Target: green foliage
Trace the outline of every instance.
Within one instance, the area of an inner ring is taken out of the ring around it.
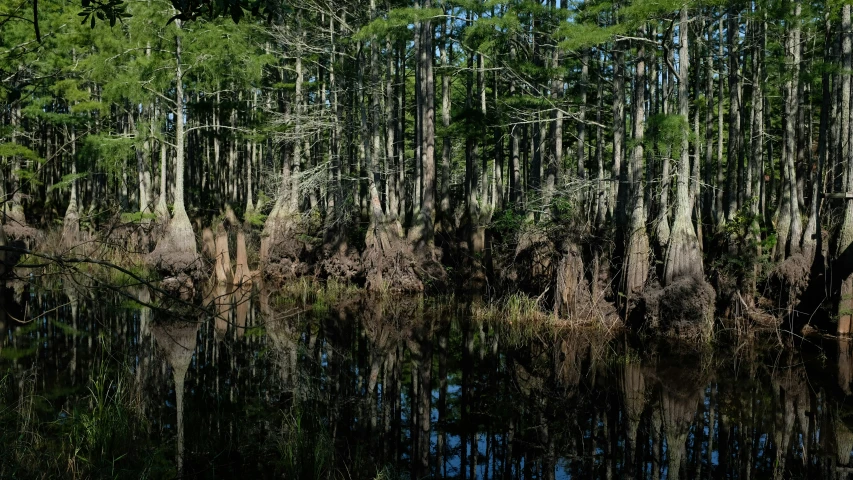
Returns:
[[[121,213],[121,219],[122,223],[129,223],[138,224],[147,221],[151,221],[156,220],[157,216],[155,213],[145,212],[133,212],[129,213]]]
[[[573,221],[576,210],[576,206],[575,204],[577,200],[565,195],[556,195],[552,202],[552,210],[553,214],[552,218],[553,222],[559,225],[564,225]]]
[[[736,214],[726,225],[723,233],[725,243],[740,246],[736,251],[726,250],[715,260],[714,269],[732,278],[742,279],[755,277],[756,273],[763,275],[770,263],[770,255],[777,240],[775,233],[769,232],[760,227],[761,216],[752,212],[752,207],[758,199],[753,197],[738,210]]]
[[[514,238],[522,229],[527,222],[526,216],[511,209],[506,209],[495,213],[492,218],[492,221],[489,227],[499,235],[505,238]]]
[[[409,7],[405,8],[399,8],[388,11],[385,17],[377,18],[360,29],[353,37],[357,41],[361,41],[368,40],[374,37],[379,38],[383,38],[387,35],[393,34],[398,35],[415,24],[433,19],[442,15],[443,11],[438,8],[416,8]]]
[[[32,186],[37,186],[43,184],[39,179],[39,175],[37,171],[26,169],[19,169],[12,172],[17,176],[19,180]]]
[[[134,139],[122,136],[115,136],[108,134],[93,134],[85,137],[81,154],[84,157],[95,159],[98,166],[108,173],[114,176],[120,175],[127,161],[133,158],[134,154]]]
[[[648,147],[655,147],[660,150],[664,150],[668,148],[680,148],[681,142],[685,135],[689,135],[690,131],[687,118],[680,115],[668,114],[658,114],[650,117],[648,121],[648,127],[649,131],[646,137],[646,142]]]
[[[5,159],[13,157],[20,157],[26,160],[39,163],[43,163],[44,160],[35,152],[29,148],[15,143],[5,142],[0,144],[0,157]]]
[[[576,51],[595,46],[608,42],[619,30],[615,27],[602,27],[594,24],[586,23],[564,23],[558,31],[558,34],[566,39],[560,42],[560,47],[568,51]]]
[[[108,21],[111,28],[115,26],[116,22],[132,16],[126,12],[127,6],[123,0],[81,0],[83,9],[78,14],[82,19],[81,24],[89,24],[91,28],[95,28],[96,23],[96,19],[102,21]]]
[[[73,183],[88,176],[88,173],[79,173],[77,174],[70,174],[64,175],[60,181],[55,183],[48,188],[48,193],[59,190],[60,191],[71,187]]]
[[[263,227],[266,221],[268,215],[266,215],[256,210],[252,210],[245,214],[245,222],[254,227],[261,228]]]

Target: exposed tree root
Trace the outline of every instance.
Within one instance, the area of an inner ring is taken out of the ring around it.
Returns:
[[[40,231],[28,225],[22,212],[13,211],[8,213],[4,226],[5,234],[10,240],[23,242],[27,248],[31,248],[40,235]]]
[[[365,270],[365,287],[369,290],[377,291],[412,292],[420,292],[424,290],[424,284],[416,272],[415,259],[411,246],[402,234],[402,230],[396,222],[388,222],[373,225],[368,229],[366,240],[366,249],[362,256],[362,260]]]
[[[795,254],[776,265],[769,275],[769,285],[776,294],[775,296],[778,300],[778,305],[786,312],[785,315],[790,314],[793,307],[798,301],[801,295],[807,288],[809,283],[810,269],[810,262],[803,254]]]
[[[554,310],[558,315],[571,318],[582,311],[584,306],[591,306],[592,302],[588,283],[585,278],[583,261],[580,250],[576,244],[570,243],[565,254],[556,269],[556,286]]]
[[[214,269],[217,282],[221,284],[231,282],[232,278],[232,270],[230,254],[228,243],[228,234],[224,225],[220,224],[217,228],[217,232],[215,240],[215,265]]]
[[[167,275],[180,278],[182,273],[193,280],[201,280],[206,277],[203,263],[197,251],[195,235],[186,213],[181,210],[172,218],[164,235],[157,244],[156,248],[146,258],[147,263],[158,271]]]
[[[351,246],[345,237],[339,232],[329,234],[322,248],[322,260],[318,266],[318,275],[325,278],[332,278],[346,282],[354,282],[363,277],[364,270],[361,257],[357,249]]]
[[[252,273],[249,267],[248,260],[248,255],[245,234],[242,229],[238,229],[237,236],[236,257],[233,281],[235,285],[248,285],[252,283]]]
[[[305,224],[298,215],[276,215],[268,218],[262,235],[260,256],[261,260],[261,270],[264,277],[275,282],[282,282],[310,274],[311,266],[314,255],[313,248],[311,244],[303,240],[307,233]]]
[[[712,332],[713,325],[715,298],[716,294],[713,288],[700,277],[686,276],[677,279],[663,288],[648,288],[644,294],[646,321],[649,326],[665,335],[694,340],[700,340],[708,338]]]
[[[78,243],[80,234],[80,220],[75,203],[71,203],[68,208],[64,217],[63,222],[62,238],[61,242],[63,247],[70,248]]]
[[[504,265],[499,267],[501,281],[508,290],[518,289],[533,295],[539,295],[551,288],[553,280],[557,277],[557,270],[559,259],[559,252],[553,241],[541,230],[522,232],[512,257],[506,260]]]
[[[215,260],[216,253],[216,249],[215,238],[212,229],[207,227],[202,230],[202,252],[205,257],[211,261]]]

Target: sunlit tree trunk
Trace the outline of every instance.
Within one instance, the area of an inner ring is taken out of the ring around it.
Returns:
[[[643,149],[645,114],[645,44],[640,44],[637,55],[634,78],[634,91],[632,121],[633,141],[633,149],[628,174],[631,196],[630,224],[626,257],[625,292],[629,300],[631,296],[641,291],[644,286],[648,276],[649,266],[649,241],[646,229],[646,217],[642,179],[643,175],[644,147]]]
[[[689,132],[688,128],[689,108],[688,85],[690,64],[688,38],[689,19],[686,6],[680,12],[679,32],[678,111],[683,123],[683,129],[681,141],[681,153],[677,169],[678,175],[676,189],[675,211],[669,248],[666,255],[664,280],[667,285],[681,277],[689,276],[700,279],[704,277],[702,256],[694,227],[692,222],[689,195],[690,168],[689,147]]]

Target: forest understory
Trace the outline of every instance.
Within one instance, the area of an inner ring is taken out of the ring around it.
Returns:
[[[370,291],[410,293],[478,292],[493,297],[525,296],[543,312],[569,322],[617,325],[687,338],[709,338],[719,318],[735,319],[746,328],[814,329],[845,335],[853,329],[853,91],[853,32],[850,5],[832,2],[805,5],[791,1],[533,2],[514,0],[470,5],[426,0],[379,5],[373,0],[333,6],[313,0],[262,19],[180,18],[167,1],[127,2],[120,22],[95,21],[64,1],[43,1],[37,14],[44,36],[33,42],[32,22],[21,20],[14,5],[3,5],[0,124],[0,252],[5,276],[25,276],[40,269],[115,265],[126,275],[189,298],[204,284],[278,284],[306,278],[350,283]]]

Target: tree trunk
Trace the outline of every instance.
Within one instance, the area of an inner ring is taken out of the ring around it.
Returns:
[[[688,44],[688,36],[689,21],[687,8],[683,7],[680,14],[679,35],[678,108],[678,113],[682,120],[683,129],[681,141],[681,153],[677,168],[678,174],[676,189],[675,211],[671,239],[665,262],[665,284],[669,284],[682,277],[691,277],[700,279],[704,277],[702,256],[694,227],[692,223],[689,196],[690,165],[689,150],[689,129],[688,125],[689,109],[688,87],[690,62]]]
[[[782,191],[777,229],[779,241],[777,245],[776,258],[781,260],[800,253],[800,243],[802,235],[801,215],[797,187],[796,168],[795,163],[797,151],[797,144],[796,124],[799,106],[798,82],[800,55],[800,32],[799,19],[801,7],[798,3],[794,8],[794,16],[788,26],[788,31],[785,39],[786,63],[789,67],[788,74],[783,86],[783,93],[785,104],[785,114],[783,119],[784,131],[784,146],[782,164]]]
[[[275,203],[267,218],[261,235],[260,260],[262,269],[268,264],[277,260],[281,257],[289,257],[290,262],[295,263],[300,248],[298,242],[294,239],[296,230],[300,227],[299,211],[300,207],[299,202],[300,196],[299,167],[302,160],[302,115],[303,89],[304,77],[302,55],[301,51],[297,50],[295,61],[295,87],[291,115],[294,128],[292,147],[292,155],[288,156],[285,152],[282,164],[282,173]]]
[[[578,118],[577,147],[577,175],[579,179],[584,179],[586,175],[585,170],[586,111],[587,95],[587,90],[589,79],[589,64],[590,58],[589,51],[585,49],[581,60],[580,93]]]
[[[177,35],[175,41],[175,100],[174,104],[175,132],[175,147],[176,151],[175,162],[176,171],[173,215],[168,225],[165,235],[161,238],[152,254],[155,265],[160,269],[175,274],[196,271],[200,268],[195,235],[187,214],[184,201],[185,143],[184,125],[185,105],[183,85],[183,70],[181,56],[181,41],[182,33],[180,20],[176,20]]]
[[[615,219],[615,215],[619,215],[619,221],[622,220],[624,205],[616,203],[621,200],[623,189],[621,182],[623,173],[622,166],[624,155],[625,133],[625,85],[624,76],[625,66],[624,53],[621,46],[614,46],[613,53],[613,120],[614,124],[613,131],[613,160],[611,181],[612,185],[608,206],[610,216]],[[620,210],[616,210],[617,206]]]
[[[648,276],[649,268],[649,241],[646,229],[646,220],[642,179],[643,175],[645,104],[645,44],[641,43],[637,55],[634,80],[634,93],[632,118],[633,126],[633,149],[628,176],[631,192],[631,211],[629,236],[626,256],[625,281],[625,293],[629,303],[632,296],[642,291]]]
[[[451,156],[451,138],[448,131],[451,119],[451,76],[449,69],[451,64],[448,50],[450,46],[447,21],[442,20],[442,40],[439,45],[442,68],[442,125],[444,129],[442,151],[442,163],[439,199],[440,204],[439,211],[445,229],[449,229],[451,214],[450,184]]]
[[[424,20],[420,26],[420,41],[417,47],[418,57],[418,97],[420,114],[418,124],[422,172],[422,202],[410,236],[417,248],[424,248],[431,251],[434,240],[435,203],[436,183],[435,160],[435,88],[433,62],[434,51],[433,42],[434,33],[431,20]],[[431,0],[424,0],[423,8],[431,8]]]
[[[71,183],[71,190],[69,202],[63,221],[63,227],[62,242],[64,247],[68,248],[73,247],[78,239],[79,231],[78,196],[77,181],[75,177]],[[71,156],[70,160],[71,166],[71,173],[74,178],[77,174],[76,161],[76,131],[73,125],[70,129]]]
[[[853,191],[853,147],[850,142],[851,138],[851,109],[850,96],[851,86],[850,73],[853,66],[853,52],[851,52],[851,7],[848,3],[842,6],[842,44],[843,66],[842,72],[841,133],[840,142],[843,150],[842,157],[844,166],[843,189],[844,193]],[[845,200],[844,216],[838,241],[838,253],[839,263],[843,273],[841,288],[841,294],[838,305],[838,322],[837,333],[845,335],[851,333],[853,320],[853,277],[850,273],[853,269],[853,201]]]
[[[727,155],[726,203],[727,207],[726,217],[729,222],[735,217],[738,207],[738,191],[739,185],[737,178],[739,169],[740,115],[740,90],[738,57],[739,53],[737,46],[739,34],[738,13],[733,7],[727,14],[728,20],[727,28],[729,93],[729,118],[728,125],[729,129]]]
[[[724,76],[721,72],[718,76],[717,109],[717,152],[716,175],[716,190],[714,208],[717,230],[722,231],[727,222],[727,214],[724,203],[724,187],[725,179],[723,163],[723,144],[724,138],[723,134],[724,124],[723,120],[724,86]],[[718,26],[718,34],[719,40],[718,54],[720,69],[722,72],[724,53],[724,45],[722,41],[723,35],[723,20],[721,15]]]
[[[394,90],[394,56],[388,53],[386,64],[385,104],[386,140],[385,152],[386,166],[386,171],[391,173],[387,176],[386,183],[388,211],[389,217],[395,221],[399,221],[400,217],[398,193],[395,178],[395,163],[396,158],[395,151],[395,139],[396,128],[394,112],[395,95]],[[386,51],[393,52],[390,36],[386,38]]]

